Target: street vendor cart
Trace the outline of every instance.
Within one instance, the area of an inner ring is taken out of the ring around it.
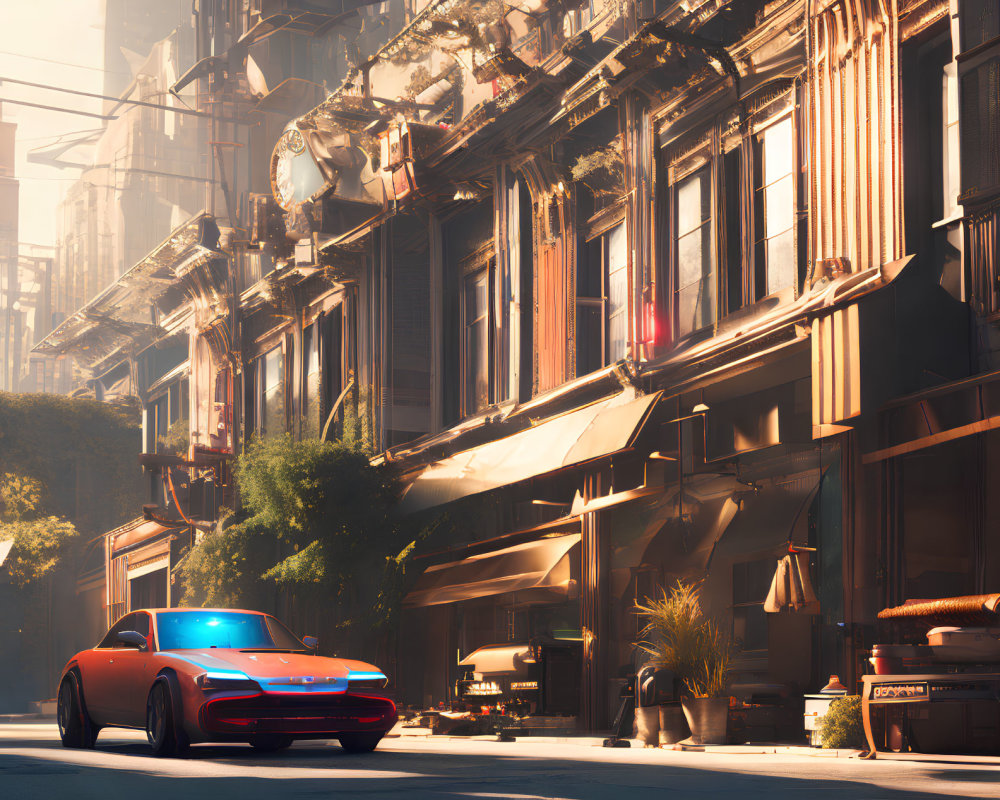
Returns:
[[[1000,753],[1000,593],[911,602],[881,611],[878,619],[893,623],[902,638],[919,628],[926,629],[925,642],[875,645],[871,661],[877,674],[863,676],[862,703],[863,724],[871,755],[880,751],[940,753]]]

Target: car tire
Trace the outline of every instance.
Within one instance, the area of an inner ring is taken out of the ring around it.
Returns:
[[[147,698],[146,725],[147,738],[154,754],[159,757],[171,757],[179,755],[186,749],[186,740],[180,740],[177,733],[181,720],[176,718],[175,711],[177,707],[171,682],[165,677],[161,677],[153,685]]]
[[[347,753],[367,753],[376,749],[384,734],[380,733],[354,733],[342,735],[338,738],[341,746]]]
[[[94,747],[99,729],[91,721],[84,702],[80,680],[76,672],[70,672],[64,678],[60,686],[57,703],[57,723],[63,747],[89,749]]]
[[[293,742],[292,738],[287,736],[273,735],[259,735],[250,739],[249,743],[254,750],[264,753],[273,752],[289,748]]]

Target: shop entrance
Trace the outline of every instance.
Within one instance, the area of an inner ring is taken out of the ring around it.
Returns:
[[[163,608],[168,606],[168,590],[169,570],[165,567],[129,580],[130,609],[150,608]]]

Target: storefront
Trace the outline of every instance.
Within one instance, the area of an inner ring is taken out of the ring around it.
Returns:
[[[400,663],[412,664],[414,671],[399,678],[411,700],[431,708],[445,704],[450,710],[483,714],[506,714],[526,718],[522,724],[529,726],[540,718],[560,718],[559,727],[574,728],[578,711],[581,637],[579,625],[580,534],[558,529],[535,535],[542,537],[468,555],[464,558],[428,566],[404,600],[403,646],[413,657],[404,653]],[[442,642],[448,643],[439,654],[432,651]],[[578,520],[561,527],[578,527]]]
[[[177,564],[181,550],[192,543],[192,530],[187,527],[170,527],[155,521],[139,518],[105,534],[106,592],[107,623],[109,627],[124,614],[134,609],[170,607],[176,605],[179,598],[172,579],[172,569]]]

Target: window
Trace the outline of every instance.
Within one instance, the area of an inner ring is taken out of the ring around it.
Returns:
[[[791,116],[786,116],[780,121],[768,126],[754,137],[755,161],[755,180],[756,256],[754,288],[755,299],[759,299],[795,285],[797,274],[795,231],[796,214],[795,191],[795,150],[794,129]]]
[[[740,133],[735,116],[720,122],[715,130],[702,131],[700,136],[672,144],[667,157],[670,208],[668,216],[672,266],[671,299],[675,333],[680,338],[713,325],[735,311],[798,285],[800,253],[799,184],[803,177],[799,165],[797,140],[796,91],[792,89],[748,99],[750,133]]]
[[[674,244],[677,266],[676,271],[675,310],[678,334],[682,336],[712,324],[717,320],[717,280],[715,267],[715,247],[712,222],[712,195],[711,166],[709,163],[681,181],[674,188]]]
[[[303,330],[303,358],[302,417],[301,433],[303,438],[318,437],[321,431],[321,423],[320,392],[321,382],[319,338],[319,322],[307,327]]]
[[[763,607],[775,569],[775,560],[770,558],[733,564],[733,636],[735,642],[742,652],[767,650],[768,645],[768,620]]]
[[[961,97],[961,154],[962,202],[984,201],[1000,193],[1000,103],[1000,11],[995,0],[961,0],[959,7],[961,53],[957,58]]]
[[[462,305],[464,334],[463,341],[463,407],[466,414],[473,414],[487,407],[491,403],[490,334],[490,304],[492,267],[487,267],[465,276],[463,287],[463,301]]]
[[[586,374],[627,356],[628,341],[628,297],[627,238],[624,224],[620,223],[582,247],[577,262],[576,375]]]
[[[257,381],[259,402],[258,421],[258,432],[264,436],[279,435],[286,432],[284,378],[284,360],[282,346],[277,346],[257,359]]]
[[[189,390],[189,381],[184,379],[174,381],[159,394],[146,405],[146,453],[169,453],[179,455],[186,455]]]
[[[133,626],[136,620],[137,614],[127,614],[117,621],[111,628],[98,646],[100,648],[111,648],[115,647],[117,634],[124,631],[134,630]]]

